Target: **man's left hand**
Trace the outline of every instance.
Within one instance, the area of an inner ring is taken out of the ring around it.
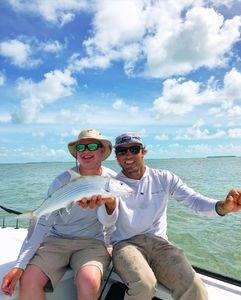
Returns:
[[[231,189],[233,190],[230,190],[227,196],[225,201],[219,201],[218,205],[223,214],[226,214],[232,212],[239,212],[237,211],[241,210],[241,190],[235,189]]]

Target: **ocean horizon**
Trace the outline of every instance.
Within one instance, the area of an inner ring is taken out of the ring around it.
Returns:
[[[159,161],[166,160],[173,160],[178,159],[176,160],[183,159],[189,160],[197,159],[201,159],[220,158],[241,158],[241,156],[233,155],[207,155],[209,156],[197,157],[178,157],[160,158],[145,158],[145,161],[156,160],[161,160]],[[10,162],[1,162],[0,160],[0,165],[3,164],[26,164],[45,163],[73,163],[73,159],[70,158],[70,159],[62,161],[56,160],[55,162],[54,160],[48,161],[32,161],[14,162],[16,161]],[[116,162],[116,160],[115,158],[111,159],[109,158],[104,162]]]

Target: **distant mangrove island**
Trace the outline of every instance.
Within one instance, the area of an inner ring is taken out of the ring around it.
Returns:
[[[208,156],[205,158],[220,158],[225,157],[223,158],[227,158],[231,157],[229,158],[238,157],[234,155],[218,155],[216,156]]]

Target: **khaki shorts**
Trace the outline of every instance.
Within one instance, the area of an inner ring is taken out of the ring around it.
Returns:
[[[104,242],[94,239],[84,239],[80,238],[72,239],[51,237],[47,237],[41,245],[29,263],[37,266],[48,276],[49,280],[45,288],[45,291],[53,291],[53,290],[61,279],[68,268],[73,269],[75,279],[79,270],[83,267],[89,265],[95,266],[99,268],[102,274],[106,271],[110,262],[110,256],[105,246]]]

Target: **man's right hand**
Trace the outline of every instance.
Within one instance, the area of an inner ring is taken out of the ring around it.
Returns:
[[[79,205],[83,208],[90,208],[92,209],[98,206],[105,204],[105,201],[110,198],[102,198],[102,196],[100,195],[93,195],[89,198],[87,198],[85,197],[75,202],[75,204]]]
[[[17,268],[12,268],[3,278],[2,284],[1,287],[2,292],[6,295],[12,296],[13,295],[16,284],[20,278],[23,272],[23,269]]]

